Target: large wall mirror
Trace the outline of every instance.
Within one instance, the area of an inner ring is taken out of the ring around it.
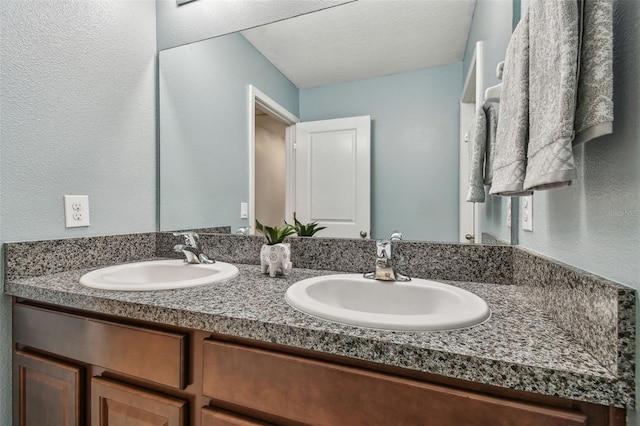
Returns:
[[[502,60],[512,25],[512,4],[507,0],[467,1],[357,1],[248,30],[167,49],[159,53],[160,200],[159,205],[160,231],[230,226],[232,231],[253,224],[242,214],[245,207],[265,224],[279,225],[293,209],[286,205],[296,168],[291,166],[291,146],[287,146],[287,128],[293,124],[370,115],[370,238],[386,238],[397,229],[409,240],[459,242],[459,198],[460,96],[475,40],[498,40],[488,44],[487,83],[491,85],[496,63]],[[491,200],[483,209],[487,230],[508,241],[509,232],[503,217],[506,200]]]

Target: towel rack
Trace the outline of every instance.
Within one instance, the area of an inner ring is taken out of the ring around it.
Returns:
[[[502,83],[490,87],[486,89],[484,99],[485,104],[488,102],[499,102],[501,94],[502,87]],[[504,67],[504,60],[497,65],[496,70],[496,75],[499,80],[502,80],[503,71]]]

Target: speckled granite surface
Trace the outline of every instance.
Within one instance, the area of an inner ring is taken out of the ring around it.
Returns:
[[[329,272],[294,268],[289,277],[273,279],[261,274],[258,265],[239,265],[240,275],[228,282],[188,289],[157,292],[108,292],[89,289],[78,284],[78,278],[88,270],[62,272],[48,276],[9,280],[5,284],[5,292],[11,295],[63,306],[187,327],[346,356],[488,384],[616,406],[633,406],[634,392],[626,381],[620,380],[558,326],[529,299],[521,286],[463,282],[453,283],[484,297],[492,310],[492,317],[488,322],[468,329],[443,332],[398,332],[373,330],[331,323],[301,313],[288,306],[283,297],[287,288],[297,280]]]
[[[614,373],[624,377],[633,376],[635,369],[635,319],[636,299],[634,290],[570,266],[518,248],[514,253],[514,284],[521,286],[530,300],[549,314],[559,326],[578,341],[607,368]]]
[[[376,331],[338,325],[315,319],[291,309],[283,300],[285,288],[299,279],[325,272],[301,268],[350,272],[371,271],[374,261],[375,241],[316,238],[290,238],[294,271],[289,278],[271,279],[258,273],[258,253],[264,241],[263,237],[201,233],[200,240],[204,252],[218,260],[240,264],[242,275],[227,284],[182,290],[145,293],[101,292],[84,288],[77,283],[85,269],[153,257],[181,257],[171,249],[180,239],[168,233],[139,234],[5,244],[5,290],[8,294],[69,307],[201,329],[337,354],[506,387],[619,406],[633,406],[635,385],[635,322],[636,294],[634,290],[515,247],[501,246],[406,242],[393,243],[393,257],[400,270],[414,277],[461,281],[455,284],[469,289],[487,300],[494,314],[488,323],[466,330],[432,333],[405,333]]]
[[[83,268],[102,266],[155,257],[156,243],[156,233],[132,234],[53,240],[8,243],[4,244],[5,268],[5,279],[37,276]]]

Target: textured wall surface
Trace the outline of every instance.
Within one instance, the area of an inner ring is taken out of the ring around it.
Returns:
[[[237,1],[233,0],[199,0],[177,7],[175,0],[157,0],[157,47],[161,50],[261,25],[349,2],[344,0],[280,0],[276,1],[250,0]]]
[[[59,238],[156,230],[155,67],[155,4],[152,0],[129,1],[107,0],[95,1],[73,0],[61,2],[3,0],[0,9],[0,26],[2,33],[0,45],[0,172],[0,234],[3,241]],[[11,425],[11,347],[10,298],[2,296],[0,313],[0,425]],[[90,198],[91,224],[89,228],[64,229],[63,194],[87,194]]]
[[[395,230],[402,231],[406,240],[458,241],[458,148],[459,108],[459,98],[462,88],[461,63],[438,67],[352,82],[300,90],[300,117],[302,121],[320,120],[363,115],[370,115],[372,120],[372,178],[371,235],[375,238],[387,238]]]
[[[155,104],[155,4],[151,1],[90,1],[73,0],[64,2],[38,1],[5,1],[0,9],[3,35],[1,50],[1,127],[2,197],[1,210],[3,238],[7,241],[150,231],[155,230],[156,190]],[[89,194],[91,227],[65,229],[63,202],[63,194]]]

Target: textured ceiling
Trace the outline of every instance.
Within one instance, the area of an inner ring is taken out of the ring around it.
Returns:
[[[475,0],[361,0],[244,31],[243,35],[250,42],[299,88],[305,88],[380,76],[462,61],[475,5]]]

